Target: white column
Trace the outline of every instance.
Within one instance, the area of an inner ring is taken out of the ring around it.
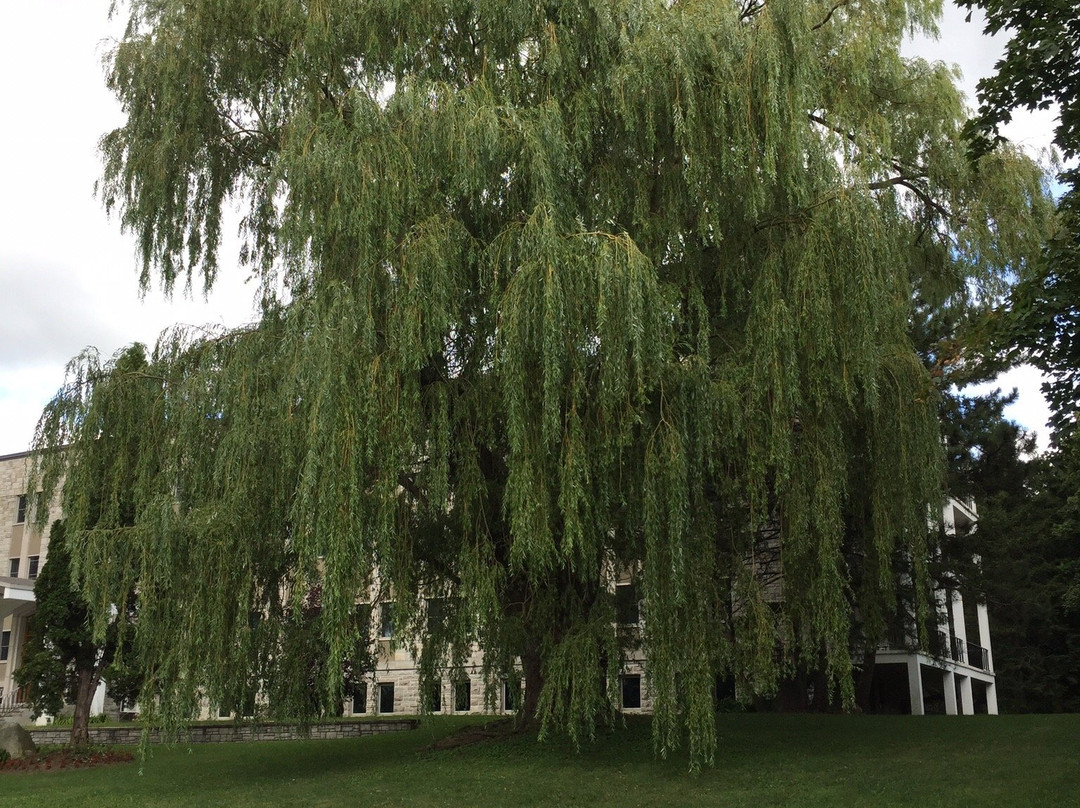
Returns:
[[[971,681],[970,677],[956,674],[960,685],[961,709],[963,715],[974,715],[974,710],[973,695]]]
[[[949,605],[947,599],[947,592],[943,589],[938,589],[934,591],[935,607],[935,622],[940,633],[944,636],[946,645],[943,650],[947,658],[951,658],[951,647],[952,635],[950,629],[948,615]]]
[[[954,673],[946,669],[943,673],[943,678],[946,713],[948,715],[957,715],[957,705],[955,679]]]
[[[998,715],[998,706],[996,694],[996,684],[992,682],[986,684],[987,713],[990,715]]]
[[[920,664],[918,658],[913,656],[907,662],[909,686],[911,715],[924,715],[925,711],[924,707],[923,688],[922,688]]]
[[[21,651],[28,618],[24,616],[14,615],[11,622],[11,632],[9,650],[8,665],[10,689],[10,694],[13,700],[18,688],[14,673],[21,665]],[[5,690],[5,697],[9,692]]]
[[[987,607],[984,603],[977,603],[977,616],[981,645],[986,649],[988,670],[993,672],[994,668]]]
[[[106,694],[105,690],[106,684],[104,680],[100,680],[92,700],[90,713],[92,717],[104,713],[105,702]]]
[[[953,591],[951,594],[951,604],[954,634],[958,639],[967,640],[963,599],[959,592]]]
[[[968,662],[966,655],[966,644],[967,640],[963,598],[956,590],[951,593],[951,606],[953,630],[953,636],[959,643],[964,653],[964,659],[959,661]],[[950,644],[950,653],[954,650]]]

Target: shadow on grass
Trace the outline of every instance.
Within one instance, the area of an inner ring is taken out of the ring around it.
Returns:
[[[602,732],[579,751],[564,737],[537,743],[535,736],[517,735],[441,751],[430,750],[431,743],[469,724],[468,719],[446,717],[423,722],[419,730],[351,740],[321,740],[191,746],[156,750],[140,778],[133,769],[78,772],[49,777],[48,788],[34,788],[33,777],[0,782],[0,804],[26,808],[87,805],[194,806],[367,806],[588,806],[592,808],[648,806],[876,805],[925,806],[973,803],[981,805],[1070,805],[1080,790],[1080,773],[1073,740],[1080,732],[1080,716],[926,717],[719,715],[716,766],[689,777],[685,745],[664,762],[655,758],[648,718],[628,718],[624,727]]]

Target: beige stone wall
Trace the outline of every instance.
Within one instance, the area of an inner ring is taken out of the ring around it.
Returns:
[[[29,521],[32,515],[27,513],[25,522],[17,522],[19,498],[26,493],[29,458],[26,453],[0,456],[0,577],[8,577],[11,570],[11,559],[18,559],[18,579],[29,579],[30,556],[38,556],[38,571],[43,566],[47,552],[47,538],[35,531]],[[0,662],[0,687],[5,700],[9,700],[17,688],[11,674],[21,655],[21,647],[25,640],[26,617],[17,618],[9,616],[0,620],[0,631],[10,631],[9,656],[7,662]]]
[[[25,493],[26,467],[27,455],[13,455],[0,458],[0,563],[0,576],[6,576],[8,572],[8,560],[11,554],[13,534],[18,533],[21,542],[22,526],[16,524],[18,496]]]
[[[35,553],[39,555],[39,568],[44,565],[47,552],[47,536],[38,536],[30,523],[16,524],[18,497],[25,493],[29,456],[21,454],[0,457],[0,576],[7,576],[12,551],[20,558],[19,577],[26,579],[28,572],[28,558]],[[409,649],[392,647],[387,641],[381,641],[377,668],[367,677],[367,701],[365,715],[379,715],[379,684],[394,684],[394,713],[405,715],[419,714],[421,710],[421,696],[418,671]],[[483,656],[475,650],[463,668],[470,682],[470,707],[468,713],[491,713],[491,705],[485,702],[485,684],[482,671]],[[446,672],[441,685],[441,714],[461,714],[455,708],[455,677]],[[625,674],[641,676],[642,712],[651,711],[643,659],[633,659],[627,665]],[[0,663],[0,685],[6,694],[13,692],[8,663]],[[500,682],[493,711],[498,714],[505,714],[503,686]],[[377,604],[382,600],[377,586],[373,583],[368,594],[368,601]],[[353,703],[350,699],[344,706],[346,715],[354,715]],[[616,579],[630,581],[630,573],[624,570]],[[12,630],[12,619],[3,620],[3,630]],[[54,519],[59,513],[59,501],[53,503]],[[209,715],[208,706],[204,705],[203,718],[217,718]],[[372,619],[378,620],[376,609]]]
[[[420,714],[422,706],[419,673],[411,653],[406,649],[392,648],[384,641],[380,641],[378,662],[375,669],[367,678],[367,695],[366,714],[376,714],[380,712],[379,696],[381,684],[394,684],[394,713]],[[470,708],[466,711],[456,711],[455,693],[456,677],[452,677],[449,671],[443,676],[440,689],[441,697],[441,707],[437,714],[475,714],[488,713],[505,714],[501,685],[494,711],[486,708],[485,699],[485,685],[482,668],[482,652],[474,651],[463,667],[470,685]],[[361,715],[353,709],[355,705],[350,701],[345,704],[346,715]]]
[[[0,457],[0,576],[8,576],[11,558],[19,558],[19,578],[27,578],[29,573],[29,557],[38,556],[38,571],[44,565],[48,547],[48,526],[43,534],[36,530],[31,522],[32,514],[28,510],[25,522],[17,522],[19,497],[26,493],[29,458],[26,453]],[[52,502],[51,514],[59,514],[59,500]]]
[[[214,743],[314,739],[336,739],[355,738],[416,729],[419,723],[414,720],[383,720],[317,724],[302,728],[296,725],[282,724],[226,724],[206,726],[200,725],[190,727],[183,743]],[[116,745],[134,745],[141,742],[142,729],[134,727],[91,727],[89,731],[91,744]],[[69,729],[29,729],[31,736],[37,744],[65,744],[70,740]],[[160,743],[163,739],[156,733],[151,733],[151,743]]]

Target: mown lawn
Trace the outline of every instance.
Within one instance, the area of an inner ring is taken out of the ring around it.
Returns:
[[[715,767],[698,775],[688,774],[685,754],[663,761],[653,759],[648,720],[638,719],[579,753],[565,743],[543,743],[521,737],[439,752],[425,751],[430,742],[462,725],[458,719],[428,721],[419,731],[355,740],[208,745],[156,749],[139,775],[138,764],[77,771],[0,775],[0,807],[123,806],[290,806],[616,806],[623,808],[638,806],[953,806],[1080,806],[1080,716],[924,717],[745,715],[719,715],[720,749]]]

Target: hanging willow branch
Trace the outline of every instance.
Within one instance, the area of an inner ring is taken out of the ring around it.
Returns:
[[[964,112],[947,70],[900,58],[902,32],[933,21],[934,2],[627,2],[291,3],[256,0],[131,0],[129,30],[112,55],[108,83],[125,107],[125,124],[104,138],[103,197],[141,244],[145,282],[216,275],[222,204],[228,199],[244,210],[244,257],[262,273],[265,315],[255,327],[214,339],[181,330],[165,336],[154,351],[78,359],[40,428],[41,466],[42,479],[60,484],[79,583],[100,610],[137,590],[139,651],[148,676],[145,702],[170,727],[199,705],[253,703],[285,716],[329,710],[364,664],[372,604],[392,599],[404,644],[415,648],[425,684],[459,667],[478,644],[490,697],[504,678],[526,681],[522,716],[581,740],[614,717],[622,661],[638,646],[646,656],[659,753],[688,741],[695,766],[712,758],[716,743],[710,694],[717,674],[737,677],[741,695],[769,694],[795,665],[828,673],[834,694],[850,702],[852,633],[879,639],[898,557],[921,566],[927,509],[940,494],[934,389],[907,336],[913,292],[1002,279],[1036,250],[1049,208],[1036,167],[1008,149],[970,169],[959,136]],[[614,578],[633,573],[647,607],[639,633],[615,625]],[[750,562],[762,531],[777,535],[783,597],[757,577]],[[433,597],[455,607],[430,635],[424,601]],[[948,219],[947,231],[926,227],[926,208]]]

